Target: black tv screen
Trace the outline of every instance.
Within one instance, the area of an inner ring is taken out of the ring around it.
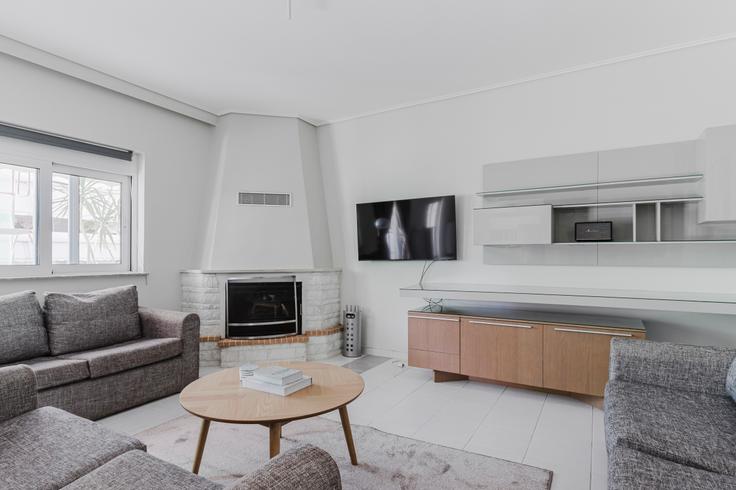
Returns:
[[[456,248],[455,196],[436,197],[356,204],[359,260],[453,260],[457,259]]]

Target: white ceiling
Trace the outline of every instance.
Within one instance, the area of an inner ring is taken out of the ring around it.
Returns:
[[[470,91],[615,58],[736,33],[736,1],[727,0],[292,0],[292,20],[288,16],[288,0],[0,0],[0,34],[219,115],[234,112],[297,116],[317,123],[334,121]]]

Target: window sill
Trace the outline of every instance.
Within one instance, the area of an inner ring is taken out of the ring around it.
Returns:
[[[5,281],[38,280],[86,278],[99,277],[146,277],[150,274],[147,272],[138,272],[122,271],[118,272],[112,271],[104,271],[102,272],[91,272],[69,273],[60,274],[40,275],[16,276],[10,276],[4,277],[0,276],[0,282]]]

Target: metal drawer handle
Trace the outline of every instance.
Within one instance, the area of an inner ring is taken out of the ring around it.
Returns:
[[[612,336],[621,337],[631,337],[634,335],[627,333],[618,333],[606,332],[590,330],[583,330],[563,328],[554,328],[555,331],[591,334]]]
[[[534,327],[530,325],[520,324],[516,324],[496,322],[490,322],[473,320],[469,320],[469,324],[487,325],[494,326],[507,327],[518,328],[529,329],[533,329]]]
[[[429,320],[451,322],[459,322],[459,318],[451,318],[431,317],[427,316],[409,315],[408,318]]]

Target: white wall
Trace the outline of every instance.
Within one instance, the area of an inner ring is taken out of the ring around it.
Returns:
[[[219,118],[215,134],[213,160],[216,164],[216,180],[211,190],[212,200],[202,263],[203,269],[307,269],[317,266],[330,266],[331,260],[315,128],[295,118],[273,117],[238,114],[230,114]],[[286,192],[292,194],[292,207],[247,206],[237,205],[237,194],[242,191],[265,192]]]
[[[64,279],[60,278],[14,281],[0,280],[0,294],[32,288],[40,293],[47,291],[82,291],[122,284],[133,283],[139,285],[140,302],[151,306],[180,309],[179,270],[197,266],[205,204],[204,190],[211,175],[208,166],[212,127],[183,116],[5,55],[0,55],[0,121],[133,150],[142,154],[145,160],[144,197],[145,201],[144,232],[144,269],[151,274],[146,278],[117,277]]]
[[[469,282],[697,291],[736,292],[734,269],[483,266],[482,248],[472,245],[471,210],[477,202],[474,193],[482,190],[482,167],[485,163],[694,139],[707,127],[736,123],[736,63],[736,42],[730,41],[626,62],[459,98],[376,115],[318,128],[334,262],[343,268],[343,303],[360,304],[365,311],[366,344],[370,352],[406,356],[406,310],[418,302],[399,298],[398,287],[417,282],[422,263],[357,262],[354,204],[358,202],[449,194],[456,194],[460,261],[434,264],[426,279],[431,282]],[[666,315],[650,318],[653,338],[698,343],[736,343],[736,319]]]
[[[327,216],[325,196],[316,128],[312,125],[299,120],[298,123],[300,147],[303,166],[303,175],[309,223],[308,231],[311,238],[313,262],[314,267],[332,267],[332,253]]]

